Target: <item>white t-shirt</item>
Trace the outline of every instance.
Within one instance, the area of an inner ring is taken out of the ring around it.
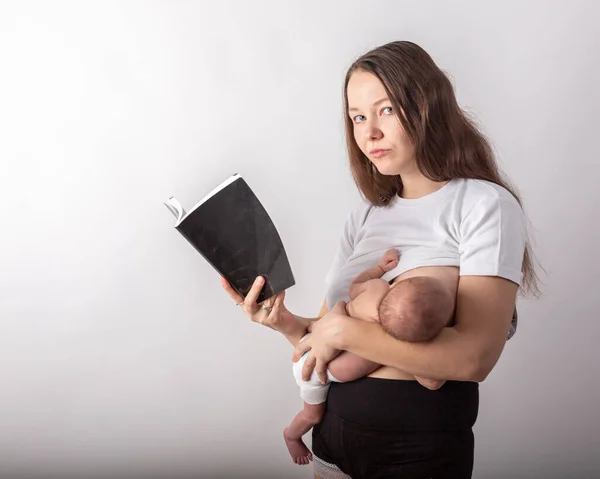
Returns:
[[[408,270],[423,266],[456,266],[460,268],[460,275],[479,275],[500,276],[521,285],[522,277],[522,265],[527,233],[527,226],[524,213],[515,198],[504,188],[488,181],[469,179],[454,179],[435,192],[417,199],[406,199],[396,196],[387,206],[375,207],[365,200],[349,213],[335,259],[326,277],[328,288],[326,299],[329,310],[340,300],[349,302],[348,289],[350,284],[359,273],[376,264],[387,249],[394,247],[400,252],[399,265],[381,278],[388,281]],[[508,338],[516,332],[517,316],[516,309]]]

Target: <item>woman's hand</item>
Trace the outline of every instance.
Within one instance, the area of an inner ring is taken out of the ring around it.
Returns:
[[[257,305],[256,301],[264,284],[264,279],[259,276],[248,293],[245,299],[234,290],[225,278],[221,277],[221,283],[223,287],[232,299],[248,316],[252,321],[268,327],[281,333],[287,336],[302,334],[305,332],[304,327],[297,322],[292,313],[288,311],[284,304],[285,291],[258,304]]]
[[[342,352],[340,348],[340,336],[349,319],[346,313],[345,302],[338,302],[333,309],[320,319],[311,324],[311,335],[298,344],[294,352],[293,357],[294,362],[298,361],[307,351],[310,351],[303,366],[302,376],[305,381],[309,381],[314,369],[323,384],[327,382],[327,364]]]

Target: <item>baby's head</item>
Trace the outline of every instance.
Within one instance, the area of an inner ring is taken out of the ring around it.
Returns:
[[[361,320],[379,322],[378,306],[381,301],[390,291],[390,286],[388,282],[382,279],[371,279],[364,283],[361,293],[354,297],[347,305],[347,310],[350,316]]]
[[[378,310],[379,320],[384,330],[397,339],[412,342],[426,341],[436,336],[450,321],[454,312],[455,299],[441,281],[435,278],[427,276],[418,276],[401,280],[392,287],[382,300]]]

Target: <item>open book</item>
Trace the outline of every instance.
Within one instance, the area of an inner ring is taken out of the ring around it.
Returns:
[[[241,296],[245,298],[257,276],[264,276],[265,283],[256,302],[261,302],[294,285],[295,281],[284,246],[274,224],[265,209],[244,179],[238,174],[234,174],[219,185],[197,203],[190,211],[186,212],[179,202],[173,196],[164,203],[176,218],[175,227],[218,273],[226,279]]]

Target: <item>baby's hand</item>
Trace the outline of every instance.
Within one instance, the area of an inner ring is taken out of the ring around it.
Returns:
[[[399,259],[399,254],[397,250],[392,248],[385,252],[381,260],[379,261],[378,266],[385,272],[389,271],[398,265]]]

